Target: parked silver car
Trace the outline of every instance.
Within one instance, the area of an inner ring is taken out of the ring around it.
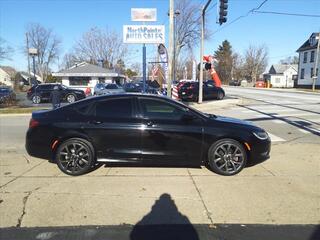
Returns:
[[[94,94],[97,95],[111,94],[120,93],[125,93],[124,89],[116,84],[112,83],[108,84],[103,83],[99,83],[95,86],[94,90]]]

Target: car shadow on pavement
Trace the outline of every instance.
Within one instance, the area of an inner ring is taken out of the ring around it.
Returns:
[[[156,200],[149,213],[142,218],[133,228],[130,234],[130,239],[133,240],[161,240],[180,240],[195,240],[199,239],[197,231],[186,216],[180,213],[174,201],[169,194],[165,193],[160,196],[159,200]]]

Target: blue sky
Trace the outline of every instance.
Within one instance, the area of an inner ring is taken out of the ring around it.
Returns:
[[[25,28],[30,23],[39,23],[48,28],[52,28],[62,41],[62,51],[60,63],[64,54],[69,51],[84,32],[95,26],[103,28],[107,27],[122,34],[122,24],[136,24],[130,21],[130,7],[153,7],[158,9],[158,24],[165,24],[167,31],[169,23],[167,13],[169,6],[169,0],[0,0],[0,36],[16,50],[11,61],[2,61],[0,65],[10,65],[19,70],[25,70],[27,65],[26,59],[21,52],[24,39]],[[212,32],[219,30],[212,36],[210,40],[205,42],[205,53],[209,54],[214,52],[219,44],[225,39],[229,40],[235,51],[241,53],[251,44],[265,44],[269,50],[269,64],[276,63],[281,59],[294,55],[297,48],[309,37],[312,32],[320,31],[320,18],[299,17],[263,14],[251,14],[226,27],[215,24],[216,8],[209,6],[208,22]],[[294,13],[315,14],[320,15],[320,0],[268,0],[260,10],[265,11],[273,11]],[[229,0],[228,23],[246,13],[251,9],[258,6],[264,0]],[[127,64],[141,61],[141,45],[129,45],[133,55],[128,58]],[[147,48],[147,55],[150,59],[154,55],[155,47],[150,44]],[[197,46],[194,51],[195,57],[199,55],[199,50]],[[193,0],[203,4],[208,0]],[[218,1],[212,0],[211,6]],[[56,66],[52,69],[57,70]]]

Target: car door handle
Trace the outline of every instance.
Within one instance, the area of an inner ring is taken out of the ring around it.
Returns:
[[[88,122],[91,124],[98,125],[104,123],[101,121],[96,120],[92,120]]]
[[[146,124],[148,127],[154,127],[156,125],[151,121],[147,121]]]

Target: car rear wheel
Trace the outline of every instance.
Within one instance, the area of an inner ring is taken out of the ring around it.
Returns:
[[[58,148],[56,152],[56,162],[60,170],[65,173],[69,175],[76,176],[81,175],[87,173],[92,170],[95,165],[95,159],[93,147],[91,143],[83,139],[77,138],[71,138],[62,143]]]
[[[208,155],[209,165],[212,170],[213,171],[221,175],[229,176],[234,175],[238,173],[245,167],[247,160],[247,154],[244,148],[241,143],[232,139],[222,139],[213,144],[208,151]]]
[[[38,95],[34,95],[32,98],[32,102],[35,104],[39,104],[41,101],[41,97]]]
[[[72,103],[76,101],[76,97],[72,94],[68,94],[66,97],[66,99],[68,103]]]

